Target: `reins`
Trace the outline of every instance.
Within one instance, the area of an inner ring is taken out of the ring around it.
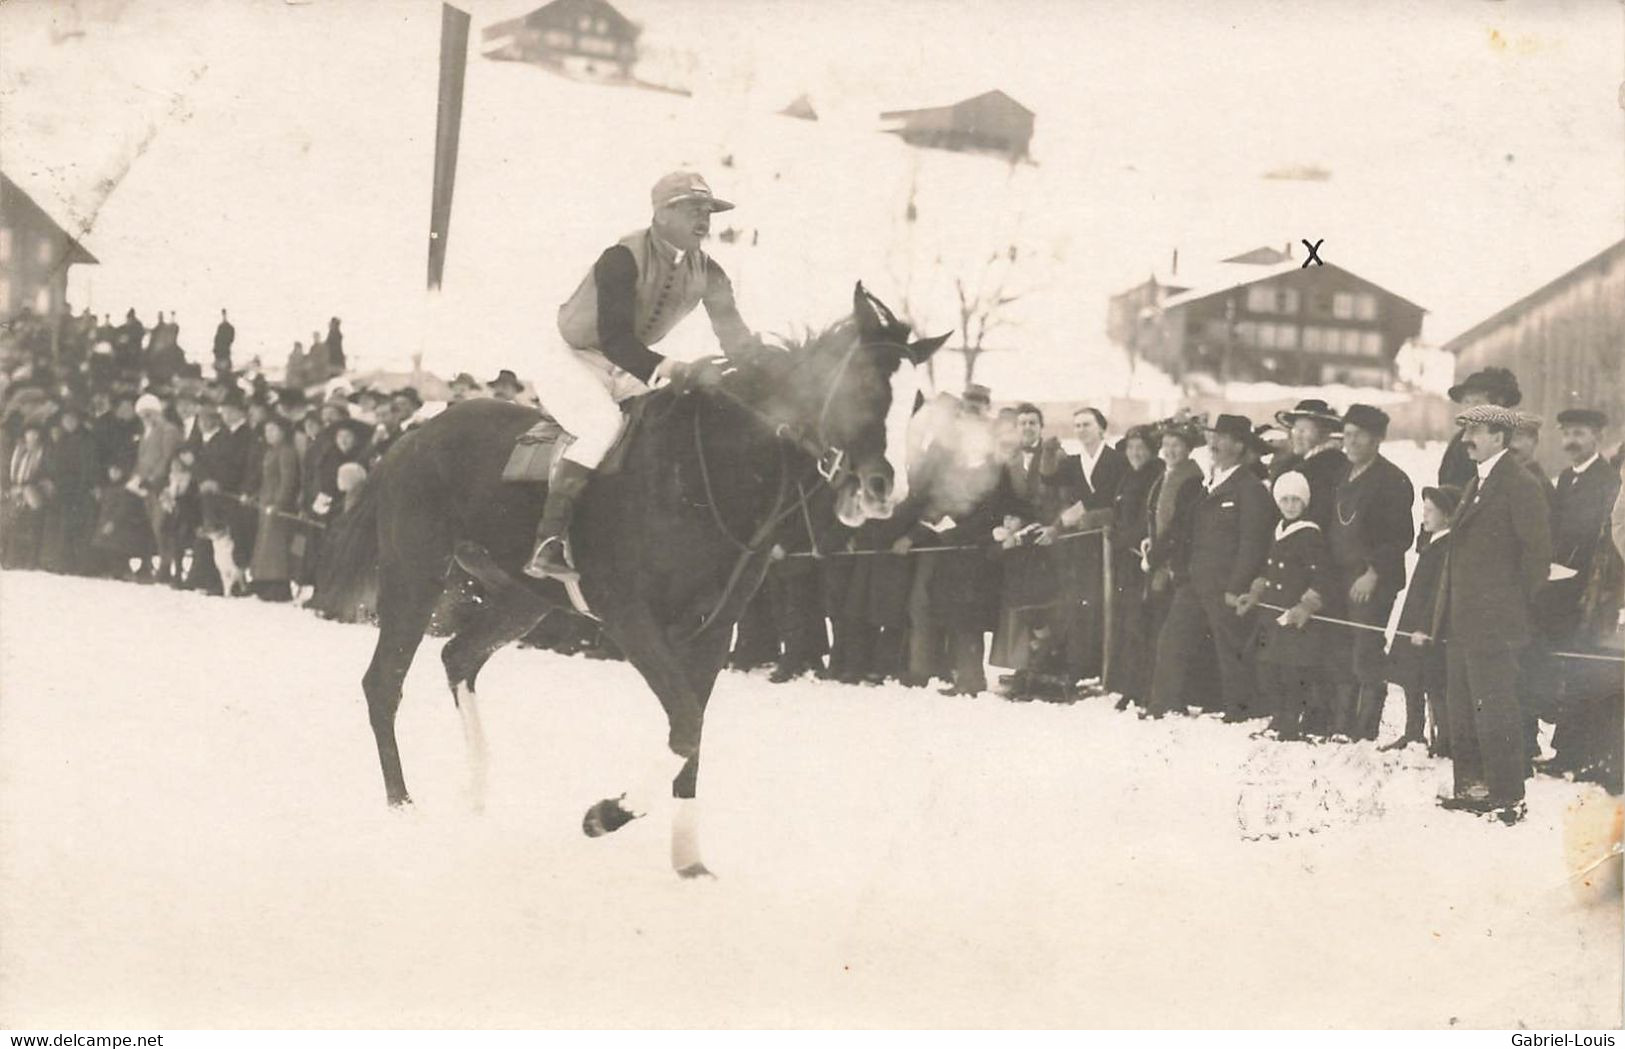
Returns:
[[[702,405],[695,409],[693,428],[695,447],[707,506],[716,529],[740,552],[718,599],[696,628],[679,639],[684,644],[692,641],[716,623],[732,599],[751,561],[760,554],[779,526],[792,513],[801,510],[810,542],[816,551],[816,536],[808,507],[810,494],[801,480],[796,482],[798,497],[786,508],[790,471],[784,444],[793,444],[812,458],[819,479],[813,490],[821,486],[832,486],[850,470],[845,451],[824,439],[826,417],[832,406],[842,379],[854,355],[866,345],[860,338],[841,360],[825,394],[818,418],[816,439],[788,423],[775,420],[752,403],[717,385],[708,392],[740,409],[771,430],[779,440],[780,459],[779,482],[774,502],[748,541],[740,540],[727,525],[717,504],[703,440]],[[900,343],[867,344],[887,345],[906,350]]]

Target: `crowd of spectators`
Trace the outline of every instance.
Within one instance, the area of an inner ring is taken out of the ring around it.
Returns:
[[[808,674],[854,685],[894,682],[964,696],[988,691],[987,664],[1005,671],[993,685],[1010,700],[1070,702],[1100,694],[1148,719],[1199,714],[1253,725],[1257,737],[1328,744],[1375,740],[1392,683],[1405,698],[1404,731],[1385,747],[1421,746],[1456,763],[1457,789],[1445,805],[1516,821],[1532,759],[1549,772],[1596,779],[1619,791],[1621,558],[1616,544],[1621,462],[1601,455],[1608,420],[1596,411],[1573,409],[1555,419],[1569,468],[1548,480],[1534,457],[1543,420],[1517,412],[1517,379],[1492,368],[1455,387],[1461,427],[1419,503],[1410,478],[1382,454],[1389,418],[1376,406],[1305,400],[1261,425],[1240,414],[1178,415],[1109,439],[1110,421],[1096,407],[1077,410],[1065,445],[1031,403],[994,411],[990,390],[976,385],[926,405],[912,450],[910,497],[891,518],[786,544],[738,628],[731,664],[782,683]],[[124,579],[268,601],[311,600],[328,529],[357,498],[370,471],[425,407],[412,387],[387,392],[345,384],[341,322],[293,349],[281,384],[231,362],[235,331],[223,310],[212,344],[212,376],[186,361],[173,312],[147,330],[132,309],[121,326],[72,313],[55,329],[25,315],[0,337],[0,566]],[[532,641],[614,658],[614,645],[590,627],[551,625]],[[507,369],[489,384],[460,373],[450,396],[517,399],[523,384]],[[1552,755],[1541,756],[1538,721],[1555,724]]]

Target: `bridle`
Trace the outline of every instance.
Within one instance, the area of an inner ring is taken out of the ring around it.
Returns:
[[[704,447],[700,410],[694,413],[694,442],[707,504],[717,530],[741,552],[726,583],[709,613],[680,640],[687,643],[705,632],[721,617],[753,559],[759,555],[785,519],[799,510],[806,525],[809,539],[815,550],[817,541],[807,504],[818,485],[810,491],[802,481],[796,480],[797,498],[786,507],[791,469],[784,452],[784,444],[794,445],[811,457],[821,485],[834,488],[853,475],[846,450],[828,440],[825,424],[846,371],[857,352],[866,347],[893,347],[906,354],[907,346],[896,342],[866,343],[860,336],[838,365],[824,397],[812,435],[790,423],[776,421],[758,407],[718,385],[708,392],[742,410],[771,429],[781,442],[779,481],[775,500],[749,540],[741,540],[729,529],[717,506]]]

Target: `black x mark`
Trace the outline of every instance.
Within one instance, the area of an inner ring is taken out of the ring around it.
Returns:
[[[1325,265],[1318,255],[1318,249],[1324,242],[1324,237],[1312,244],[1306,239],[1301,241],[1309,251],[1309,256],[1303,263],[1301,268],[1307,268],[1311,261],[1319,265]]]

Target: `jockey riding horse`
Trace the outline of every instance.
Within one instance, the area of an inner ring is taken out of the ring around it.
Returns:
[[[698,387],[714,385],[727,368],[726,354],[756,340],[738,313],[728,275],[699,247],[709,232],[711,213],[733,209],[733,204],[715,197],[703,177],[681,170],[662,177],[652,189],[653,218],[649,228],[629,234],[604,251],[574,293],[559,309],[558,325],[562,343],[545,351],[558,365],[550,370],[546,401],[549,411],[575,439],[564,451],[549,485],[533,554],[523,572],[535,578],[575,579],[577,570],[566,560],[565,543],[576,504],[593,472],[614,443],[623,419],[618,403],[671,381]],[[725,356],[689,362],[663,356],[650,348],[703,302]]]

